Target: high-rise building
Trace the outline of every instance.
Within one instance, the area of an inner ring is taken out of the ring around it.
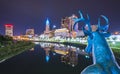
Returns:
[[[77,17],[77,16],[73,14],[73,15],[69,17],[65,17],[65,18],[61,20],[61,24],[62,28],[67,28],[70,32],[73,31],[73,25],[75,24],[74,19],[79,17]],[[75,30],[79,29],[78,28],[77,24]]]
[[[26,35],[34,35],[34,29],[27,29],[26,31]]]
[[[48,19],[46,21],[46,27],[44,33],[45,34],[49,34],[50,30],[50,23]]]
[[[66,17],[62,19],[61,22],[61,27],[64,28],[68,28],[66,29],[70,30],[69,23],[69,17]]]
[[[5,35],[12,36],[13,36],[13,25],[11,24],[6,24],[5,27]]]

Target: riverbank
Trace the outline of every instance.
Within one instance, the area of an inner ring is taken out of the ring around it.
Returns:
[[[37,41],[40,42],[45,42],[54,43],[58,43],[67,45],[71,45],[79,47],[83,46],[82,47],[82,49],[86,49],[85,48],[87,45],[87,43],[74,42],[70,42],[64,41],[62,42],[58,41],[60,42],[54,41]],[[112,42],[108,42],[109,45],[113,52],[118,53],[120,54],[120,42],[116,42],[116,44],[112,44]]]
[[[45,42],[54,43],[58,43],[66,45],[70,45],[74,46],[79,47],[82,49],[85,49],[87,45],[87,43],[73,42],[69,42],[65,41],[67,42],[64,41],[64,42],[50,41],[37,41],[40,42]],[[117,44],[112,44],[112,42],[108,42],[109,45],[113,52],[115,56],[115,57],[120,58],[120,42],[115,43]]]
[[[0,61],[3,61],[14,56],[19,54],[26,50],[30,49],[30,48],[34,47],[34,43],[27,41],[18,41],[12,45],[5,46],[0,48]]]

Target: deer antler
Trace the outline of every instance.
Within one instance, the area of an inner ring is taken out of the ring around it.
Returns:
[[[81,11],[79,11],[80,17],[81,18],[75,18],[73,19],[75,23],[75,24],[79,22],[80,21],[84,21],[85,20]]]
[[[88,31],[91,31],[90,20],[88,14],[87,15],[87,19],[84,18],[82,13],[83,12],[79,11],[80,18],[75,18],[73,19],[75,23],[74,22],[73,28],[74,30],[76,23],[80,22],[84,22],[86,26],[87,24],[88,27]],[[85,29],[84,28],[84,30],[85,30]]]
[[[100,16],[104,19],[105,19],[106,23],[104,26],[101,26],[100,23],[100,17],[98,20],[98,31],[106,32],[108,30],[109,26],[109,22],[107,17],[103,15]]]
[[[80,18],[75,18],[73,19],[74,21],[73,29],[75,29],[77,23],[81,21],[84,21],[85,20],[81,11],[79,11]]]

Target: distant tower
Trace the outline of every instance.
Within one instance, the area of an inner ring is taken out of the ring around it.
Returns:
[[[44,48],[46,56],[45,58],[46,62],[49,62],[50,58],[49,52],[50,54],[50,48],[46,48],[48,47]]]
[[[45,34],[49,34],[50,30],[50,23],[48,19],[46,21],[46,27],[44,32]]]
[[[12,36],[13,36],[13,25],[9,24],[6,24],[5,27],[5,35]]]

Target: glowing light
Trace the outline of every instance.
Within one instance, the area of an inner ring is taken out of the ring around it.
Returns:
[[[13,27],[13,25],[11,24],[5,24],[6,27]]]
[[[85,52],[85,50],[82,50],[82,52]]]
[[[113,44],[115,44],[114,40],[112,43]]]
[[[50,23],[48,19],[46,21],[46,25],[50,25]]]
[[[56,28],[56,25],[53,25],[53,28]]]
[[[48,62],[50,58],[47,54],[46,58],[46,62]]]
[[[86,58],[90,58],[87,54],[85,57]]]
[[[77,50],[80,50],[78,47]]]
[[[116,35],[120,33],[119,32],[115,32]]]
[[[68,52],[67,50],[66,54],[70,53]]]
[[[72,67],[75,67],[74,63],[73,65],[72,63]]]
[[[56,55],[56,53],[53,53],[53,55]]]

